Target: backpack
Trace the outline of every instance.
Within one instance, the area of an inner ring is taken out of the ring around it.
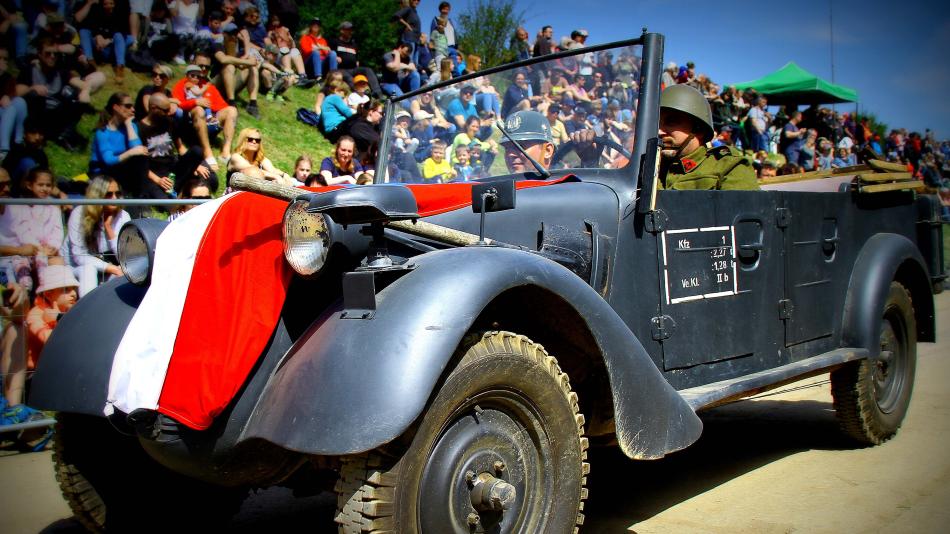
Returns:
[[[296,115],[297,120],[303,123],[313,127],[320,128],[320,115],[313,111],[309,109],[303,108],[298,108]]]

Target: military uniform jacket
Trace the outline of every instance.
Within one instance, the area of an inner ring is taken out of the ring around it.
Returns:
[[[668,164],[661,188],[680,190],[710,190],[714,189],[731,190],[758,190],[759,186],[757,182],[755,172],[750,162],[735,149],[727,146],[721,146],[707,149],[704,145],[694,151]]]

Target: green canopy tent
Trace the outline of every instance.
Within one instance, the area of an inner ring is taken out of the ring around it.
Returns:
[[[751,88],[765,95],[768,99],[770,105],[801,104],[825,104],[849,102],[856,102],[858,98],[857,92],[853,89],[828,82],[803,69],[793,62],[789,62],[780,69],[759,79],[747,82],[735,84],[738,89],[743,90]]]

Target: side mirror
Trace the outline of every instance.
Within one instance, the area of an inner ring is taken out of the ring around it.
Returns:
[[[503,180],[494,182],[478,183],[472,187],[472,212],[481,214],[479,228],[479,244],[485,244],[484,229],[486,213],[507,210],[515,208],[516,190],[514,180]]]

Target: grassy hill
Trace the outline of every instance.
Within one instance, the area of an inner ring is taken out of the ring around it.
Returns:
[[[256,127],[263,133],[265,153],[277,167],[292,174],[294,161],[301,154],[309,154],[318,166],[321,159],[330,155],[333,147],[316,128],[305,125],[296,120],[296,110],[301,106],[312,110],[318,86],[310,89],[291,88],[283,95],[289,100],[285,103],[267,102],[262,93],[258,99],[261,117],[258,121],[243,111],[243,105],[239,105],[238,133],[244,127]],[[90,151],[68,152],[51,142],[47,142],[47,151],[51,166],[57,175],[71,177],[87,172]],[[93,106],[97,109],[102,109],[111,94],[117,91],[123,91],[134,97],[140,89],[151,81],[146,75],[128,72],[122,85],[114,84],[110,67],[105,67],[104,71],[109,79],[105,86],[93,95]],[[78,128],[83,135],[90,137],[97,120],[96,115],[85,115],[80,122]],[[183,75],[183,67],[177,67],[173,76],[172,84]],[[247,93],[243,92],[237,97],[246,101]],[[223,184],[224,170],[223,165],[219,175]],[[219,147],[215,147],[216,155]]]

